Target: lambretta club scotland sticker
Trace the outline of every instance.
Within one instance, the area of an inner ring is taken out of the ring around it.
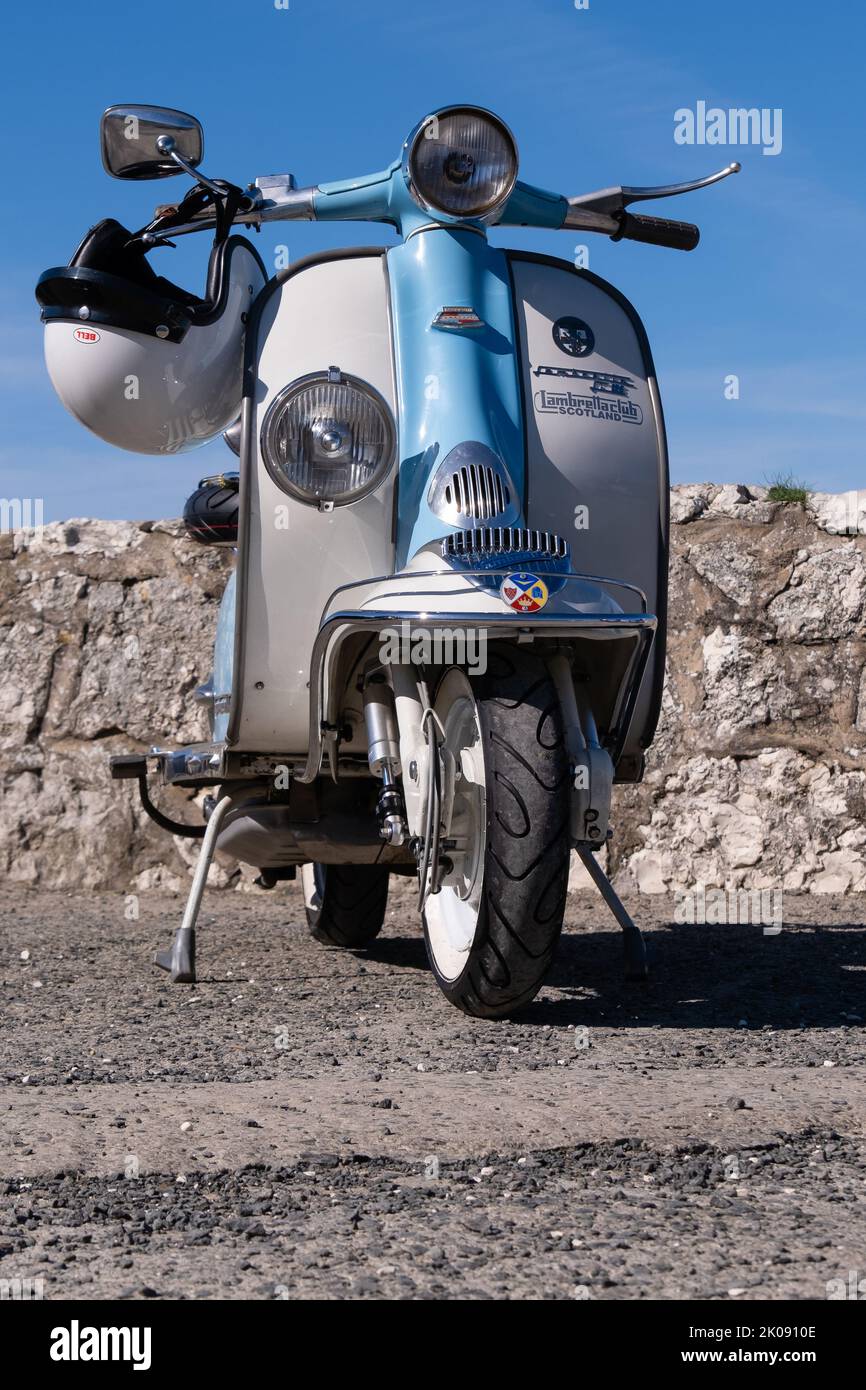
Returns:
[[[572,391],[550,391],[542,388],[533,395],[537,413],[563,415],[616,422],[640,424],[644,418],[641,408],[629,400],[614,396],[582,395]]]
[[[642,409],[628,398],[628,392],[637,385],[631,378],[613,373],[580,368],[541,365],[531,370],[536,377],[548,376],[589,382],[592,395],[585,395],[573,390],[549,390],[543,387],[534,393],[534,403],[537,413],[603,420],[612,422],[641,424],[643,419]],[[571,316],[558,319],[552,326],[553,341],[560,350],[572,357],[586,357],[595,349],[595,336],[590,326],[582,320]]]

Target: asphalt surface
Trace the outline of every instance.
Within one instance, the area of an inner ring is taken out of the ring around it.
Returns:
[[[517,1020],[496,1024],[468,1019],[445,1003],[427,968],[410,888],[397,883],[383,934],[365,954],[329,950],[308,937],[298,890],[208,893],[200,922],[198,986],[174,986],[149,964],[155,947],[167,944],[183,905],[170,895],[75,895],[6,888],[0,908],[4,1024],[0,1040],[0,1280],[40,1279],[44,1298],[240,1298],[825,1299],[837,1280],[866,1277],[866,900],[786,896],[784,929],[771,937],[754,925],[674,925],[671,903],[649,898],[630,903],[651,942],[652,978],[646,985],[622,980],[620,933],[594,894],[575,894],[550,984]]]

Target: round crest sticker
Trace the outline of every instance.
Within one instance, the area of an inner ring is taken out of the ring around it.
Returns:
[[[91,344],[100,341],[100,335],[98,331],[92,329],[76,328],[72,334],[76,342],[87,344]]]
[[[593,330],[585,321],[573,316],[560,317],[553,325],[552,332],[553,339],[557,347],[568,355],[575,357],[586,357],[594,351],[595,341]]]
[[[549,596],[549,591],[544,581],[537,576],[529,573],[515,573],[507,575],[500,587],[500,597],[517,613],[534,613],[546,606]]]

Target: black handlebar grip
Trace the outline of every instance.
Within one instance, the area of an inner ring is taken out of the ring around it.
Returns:
[[[690,251],[696,248],[700,239],[700,229],[695,225],[669,219],[630,214],[626,212],[621,215],[619,231],[612,236],[612,240],[628,239],[654,245],[659,245],[684,251]]]

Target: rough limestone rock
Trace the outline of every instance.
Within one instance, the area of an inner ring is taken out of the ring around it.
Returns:
[[[135,783],[113,783],[106,762],[112,752],[144,750],[153,743],[192,742],[207,735],[191,694],[209,670],[217,607],[231,563],[231,552],[199,546],[183,538],[180,525],[77,520],[45,527],[41,536],[0,536],[0,874],[13,881],[44,885],[93,887],[183,886],[188,876],[188,842],[162,833],[141,813]],[[163,791],[159,798],[179,819],[202,820],[183,792]]]
[[[691,485],[673,490],[669,655],[662,719],[641,786],[618,788],[611,860],[616,883],[650,893],[681,891],[696,885],[812,892],[866,891],[866,543],[852,528],[839,527],[840,508],[767,502],[766,489]]]
[[[813,494],[805,506],[770,502],[763,487],[692,484],[673,489],[669,661],[662,716],[643,784],[615,789],[614,836],[604,861],[618,883],[648,893],[681,891],[697,885],[810,892],[866,891],[866,493]],[[179,522],[134,523],[75,520],[46,527],[41,536],[0,534],[0,874],[15,882],[144,892],[153,889],[185,890],[197,852],[196,842],[168,836],[141,813],[134,783],[111,783],[106,767],[109,753],[191,742],[207,735],[192,691],[209,673],[217,607],[232,560],[231,551],[199,547],[185,538]],[[202,817],[190,793],[161,788],[157,800],[173,815],[199,824]],[[251,874],[225,862],[211,872],[216,887],[248,886]]]

